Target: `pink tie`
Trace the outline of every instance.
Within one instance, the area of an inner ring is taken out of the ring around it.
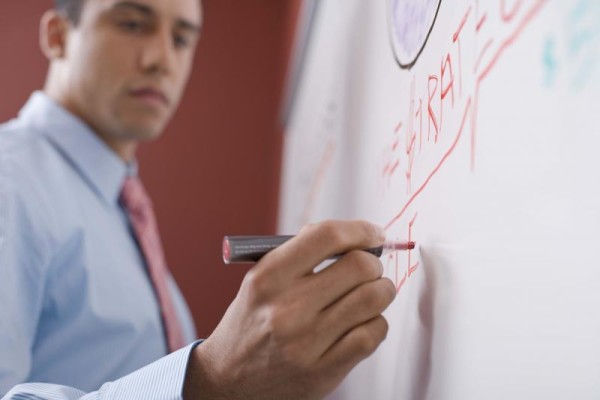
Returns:
[[[168,272],[151,201],[138,177],[126,177],[121,194],[121,201],[127,212],[132,226],[145,259],[150,277],[160,304],[161,314],[169,351],[177,350],[185,345],[182,329],[178,319],[173,300],[170,294],[167,282]]]

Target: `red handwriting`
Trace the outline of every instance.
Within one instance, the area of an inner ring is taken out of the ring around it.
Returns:
[[[423,75],[414,73],[411,87],[408,120],[402,119],[396,126],[408,126],[405,130],[395,132],[389,154],[394,158],[394,167],[382,170],[389,188],[394,187],[396,173],[404,170],[407,197],[401,200],[400,210],[385,223],[385,229],[389,230],[404,219],[405,215],[427,188],[455,151],[464,136],[465,130],[470,126],[470,160],[471,170],[475,170],[477,137],[477,124],[480,88],[503,57],[539,13],[548,0],[513,1],[497,0],[484,3],[477,1],[466,10],[453,33],[449,51],[444,53],[441,58],[440,69]],[[404,269],[398,263],[398,256],[387,261],[394,263],[396,285],[398,292],[420,265],[412,262],[410,251]],[[405,154],[399,153],[396,144],[398,133],[405,135],[406,143]],[[424,101],[426,105],[427,135],[423,139],[422,122]],[[474,83],[469,90],[465,86],[466,78],[462,73],[472,73]],[[412,230],[416,215],[408,223],[409,240],[412,240]],[[463,69],[464,59],[472,63],[472,68]],[[463,48],[463,43],[475,43],[474,48]],[[418,159],[419,171],[413,170]],[[416,93],[415,87],[423,88],[420,93]],[[414,145],[418,136],[419,146]],[[482,3],[486,9],[480,10]],[[401,268],[405,273],[398,273]],[[422,80],[422,86],[417,83]]]
[[[461,37],[468,33],[476,35],[484,30],[481,25],[473,23],[472,32],[465,29],[472,13],[472,7],[468,8],[452,36],[452,42],[457,46],[443,55],[438,72],[426,75],[426,94],[428,126],[426,141],[430,146],[424,146],[422,127],[423,97],[416,97],[414,80],[412,85],[408,125],[404,120],[397,123],[389,153],[391,161],[385,165],[382,174],[389,182],[398,171],[404,169],[408,196],[400,210],[386,225],[388,229],[401,218],[406,210],[422,192],[453,152],[461,138],[467,122],[471,124],[471,159],[473,169],[475,163],[477,112],[479,97],[479,89],[507,50],[524,31],[548,0],[533,0],[529,9],[524,8],[523,1],[515,2],[509,10],[505,1],[501,0],[496,5],[496,16],[503,24],[510,24],[510,30],[504,33],[504,37],[492,38],[487,39],[482,49],[476,52],[474,71],[476,79],[472,93],[460,101],[456,101],[457,97],[454,90],[456,81],[462,88],[463,74],[461,63],[462,55],[460,49]],[[430,172],[422,176],[422,181],[418,186],[413,185],[414,173],[413,168],[417,157],[429,149],[435,150],[435,144],[446,145],[446,150],[441,152],[437,162],[430,167]],[[460,123],[450,141],[441,139],[445,129],[444,119],[447,114],[452,117],[460,116]],[[404,134],[406,142],[404,157],[398,151],[398,134]],[[455,75],[453,64],[455,58],[459,60],[459,68]],[[491,18],[492,12],[486,12],[486,21]],[[462,98],[461,88],[457,98]],[[415,146],[418,137],[420,146]],[[410,129],[400,129],[406,125]]]
[[[399,293],[403,287],[419,267],[420,263],[418,262],[413,262],[412,254],[415,250],[409,250],[405,252],[395,252],[388,255],[385,262],[386,266],[387,275],[392,277],[397,291]],[[408,228],[408,240],[411,241],[415,240],[413,233],[413,227],[417,219],[417,215],[416,213],[409,223]],[[406,267],[402,267],[403,262],[401,262],[401,258],[405,258],[407,262]]]

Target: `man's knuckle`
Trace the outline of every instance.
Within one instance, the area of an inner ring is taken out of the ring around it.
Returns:
[[[380,277],[383,271],[383,268],[380,261],[372,255],[364,251],[351,251],[348,255],[351,261],[360,281],[371,281],[376,279]]]
[[[378,238],[379,236],[379,232],[378,228],[374,225],[366,221],[359,221],[360,225],[361,223],[362,230],[367,237],[372,238]]]
[[[271,337],[274,341],[276,343],[283,346],[288,342],[294,331],[293,324],[293,317],[290,312],[286,309],[285,310],[280,307],[273,305],[269,309],[267,320],[267,329]]]
[[[370,285],[365,287],[361,296],[363,300],[363,303],[367,310],[374,311],[378,311],[384,306],[385,300],[385,296],[380,293],[374,285]]]
[[[355,263],[355,267],[360,277],[361,281],[368,281],[373,279],[376,272],[371,261],[366,259],[366,256],[362,255],[358,255]],[[359,252],[354,252],[357,253]]]
[[[315,229],[316,224],[314,223],[311,223],[304,225],[300,230],[298,234],[299,235],[307,234],[309,232]]]
[[[370,263],[365,256],[362,251],[352,251],[345,255],[345,260],[348,264],[348,272],[353,274],[359,282],[364,282],[368,281],[371,275],[373,275],[373,268]]]
[[[360,352],[364,354],[369,354],[373,352],[377,348],[381,341],[375,336],[374,336],[370,330],[365,329],[360,331],[360,333],[357,337],[357,346]]]
[[[341,247],[344,243],[344,237],[343,233],[339,228],[335,221],[329,220],[323,222],[319,224],[316,228],[317,239],[324,242],[329,244],[333,247]]]
[[[271,280],[268,275],[262,271],[254,270],[250,270],[246,275],[244,279],[243,284],[248,291],[250,296],[255,300],[259,300],[267,298],[271,292],[272,288]]]
[[[306,349],[301,348],[297,343],[293,342],[294,343],[287,343],[281,347],[280,355],[282,360],[286,365],[297,373],[305,372],[308,368],[307,360],[305,356],[307,352],[306,353]]]

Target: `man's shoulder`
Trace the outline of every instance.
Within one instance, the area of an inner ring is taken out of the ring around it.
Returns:
[[[0,154],[3,155],[18,149],[19,145],[24,145],[27,137],[27,127],[17,119],[13,119],[0,124]]]
[[[39,132],[19,119],[15,119],[0,125],[0,173],[7,179],[19,179],[24,186],[31,180],[38,184],[48,180],[66,166],[56,148],[48,141],[43,133]]]
[[[39,223],[43,223],[43,219],[50,219],[63,195],[68,189],[64,187],[65,183],[64,177],[68,172],[69,166],[62,158],[58,150],[47,140],[43,134],[34,130],[19,120],[15,119],[0,125],[0,194],[6,202],[10,203],[13,211],[19,210],[27,215],[41,219]]]

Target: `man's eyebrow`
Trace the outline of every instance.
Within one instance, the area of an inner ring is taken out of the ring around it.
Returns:
[[[152,16],[155,14],[153,9],[150,7],[146,5],[137,2],[131,1],[120,1],[113,6],[114,9],[120,8],[129,9],[133,9],[148,16]]]
[[[178,19],[176,25],[178,28],[191,31],[196,34],[200,33],[201,29],[200,25],[184,19]]]
[[[144,4],[138,3],[134,1],[128,1],[124,0],[117,3],[112,8],[117,8],[132,9],[142,13],[148,16],[154,16],[155,14],[154,10],[150,7]],[[200,25],[185,19],[179,18],[176,22],[177,27],[186,30],[190,31],[197,34],[202,30]]]

